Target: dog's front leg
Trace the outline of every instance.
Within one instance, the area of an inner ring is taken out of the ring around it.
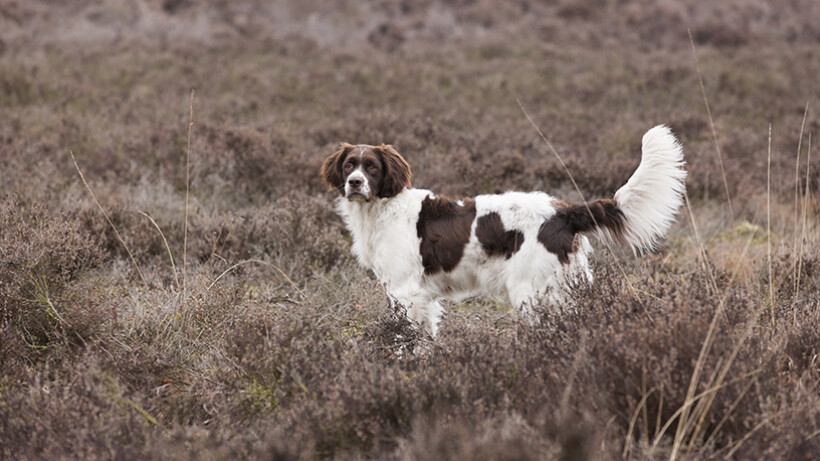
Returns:
[[[440,320],[444,309],[438,300],[418,295],[421,289],[415,289],[407,284],[394,289],[388,289],[388,295],[390,299],[391,307],[397,312],[404,312],[407,317],[432,337],[436,336]]]

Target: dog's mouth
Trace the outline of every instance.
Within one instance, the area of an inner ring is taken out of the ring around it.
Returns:
[[[352,192],[348,194],[346,198],[351,201],[365,202],[369,202],[371,198],[359,192]]]

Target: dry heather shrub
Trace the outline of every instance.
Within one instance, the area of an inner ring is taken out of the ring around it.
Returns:
[[[383,328],[381,319],[361,335],[346,339],[321,319],[327,316],[320,307],[300,306],[300,316],[278,320],[275,324],[250,326],[251,330],[239,330],[233,340],[232,353],[244,371],[242,398],[233,410],[240,415],[270,414],[283,430],[321,456],[344,456],[361,452],[378,458],[394,451],[400,438],[414,438],[413,431],[417,423],[420,436],[426,437],[425,421],[448,421],[454,417],[466,425],[505,411],[523,412],[530,418],[554,400],[543,396],[556,395],[555,388],[542,382],[546,360],[534,365],[535,373],[516,364],[516,349],[509,336],[500,337],[482,328],[452,331],[440,347],[427,345],[425,353],[417,354],[408,348],[396,349],[393,343],[396,330],[404,331],[401,324]],[[411,452],[447,454],[462,444],[464,449],[480,449],[488,443],[463,439],[457,444],[437,443],[423,451],[421,446],[411,446]],[[542,417],[536,428],[509,437],[508,449],[522,438],[528,439],[527,446],[540,447],[543,441],[529,436],[544,428]],[[271,442],[270,451],[287,452],[294,447],[278,439]],[[462,423],[444,424],[453,431],[463,430]],[[389,337],[373,340],[373,334],[383,330]],[[487,427],[487,440],[497,432]]]
[[[170,293],[165,297],[148,304],[147,309],[157,311],[143,313],[128,321],[130,326],[123,322],[113,334],[119,340],[110,344],[110,354],[101,357],[106,369],[116,373],[126,389],[138,389],[155,388],[164,384],[177,385],[190,379],[184,371],[198,369],[202,362],[212,359],[211,354],[223,346],[222,340],[238,319],[248,315],[248,305],[244,280],[240,279],[233,282],[225,281],[207,291],[191,288],[192,293],[184,299]],[[115,347],[127,342],[128,347]]]
[[[313,452],[323,456],[339,456],[345,453],[382,453],[383,445],[406,429],[419,405],[435,396],[419,388],[426,380],[406,379],[402,366],[383,362],[384,352],[362,337],[355,335],[355,328],[343,326],[350,320],[335,319],[325,306],[303,304],[273,318],[252,317],[239,320],[228,342],[228,353],[242,371],[240,378],[224,376],[229,380],[225,383],[235,396],[225,410],[236,420],[253,421],[261,417],[272,417],[278,427],[263,451],[275,453]],[[415,369],[419,362],[411,356],[401,365]],[[286,439],[274,435],[280,432],[289,435]]]
[[[646,403],[649,434],[642,434],[639,429],[634,436],[653,438],[656,427],[652,423],[659,418],[666,423],[683,404],[704,342],[712,320],[724,295],[726,308],[716,324],[716,335],[702,365],[701,377],[695,390],[697,394],[707,390],[710,385],[707,381],[714,378],[742,337],[746,321],[755,321],[751,316],[758,301],[756,295],[743,292],[711,293],[707,285],[701,282],[686,284],[680,279],[675,278],[652,287],[656,300],[646,301],[648,311],[621,318],[602,330],[602,335],[591,344],[590,358],[596,365],[593,376],[600,388],[606,390],[608,404],[619,414],[632,415],[641,399],[651,391]],[[725,387],[719,391],[705,421],[705,434],[709,434],[742,391],[744,386],[767,360],[766,353],[754,345],[760,343],[752,336],[740,348]],[[723,431],[742,434],[755,425],[748,417],[754,414],[753,396],[743,398],[740,406],[725,424]],[[617,307],[621,303],[606,297],[594,297],[593,310]],[[629,420],[618,419],[625,429]]]
[[[160,433],[154,431],[150,415],[141,411],[142,404],[140,395],[125,392],[115,377],[102,370],[93,358],[85,357],[69,367],[55,369],[43,368],[27,378],[27,391],[11,393],[3,396],[3,403],[0,407],[0,434],[4,442],[0,448],[0,456],[10,459],[42,459],[95,458],[104,453],[113,458],[139,458],[154,445],[163,441]],[[43,417],[32,418],[31,414]]]
[[[22,68],[18,68],[3,66],[0,79],[0,107],[5,107],[24,106],[32,103],[43,90],[34,83],[31,78],[31,70]]]
[[[24,203],[13,197],[6,197],[0,206],[0,253],[0,331],[9,341],[0,343],[0,357],[3,361],[36,357],[58,343],[82,344],[98,332],[103,314],[99,302],[88,294],[87,289],[70,286],[82,272],[99,264],[105,253],[94,239],[80,232],[81,225],[76,218],[47,211],[43,205]]]
[[[401,440],[397,452],[397,459],[424,460],[441,459],[480,460],[532,460],[555,459],[574,461],[590,459],[590,446],[589,433],[584,434],[566,426],[563,430],[535,427],[515,412],[504,412],[486,418],[464,415],[451,418],[429,419],[419,418],[413,423],[412,431],[406,440]],[[561,432],[563,436],[555,437],[557,432]]]
[[[138,261],[159,256],[165,258],[167,254],[162,238],[147,218],[141,215],[135,210],[129,208],[119,203],[106,207],[106,212],[133,254]],[[83,234],[91,236],[97,241],[100,248],[114,259],[129,259],[128,253],[114,231],[96,207],[89,207],[78,210],[78,218]],[[170,234],[174,229],[166,229],[162,231]],[[166,223],[159,223],[160,227]]]
[[[710,325],[722,302],[725,308],[718,318],[710,348],[700,363],[700,379],[696,382],[695,395],[713,389],[718,376],[728,364],[732,353],[737,351],[726,376],[708,407],[696,445],[714,435],[714,449],[721,449],[742,438],[770,416],[779,418],[778,405],[786,405],[803,426],[802,434],[809,435],[817,411],[800,405],[787,404],[791,386],[813,385],[818,369],[814,359],[818,349],[815,310],[799,315],[801,327],[795,331],[791,326],[791,313],[783,313],[783,334],[774,333],[768,326],[767,310],[759,310],[765,303],[757,292],[735,287],[723,287],[715,294],[705,279],[682,273],[669,273],[657,267],[652,278],[643,277],[631,283],[639,293],[652,293],[652,297],[642,296],[642,302],[636,301],[620,275],[609,266],[597,270],[595,285],[575,287],[573,294],[579,309],[555,316],[547,311],[537,328],[523,328],[524,344],[540,340],[553,346],[559,356],[580,358],[573,393],[573,402],[585,409],[589,403],[612,412],[614,425],[625,436],[633,417],[637,419],[631,435],[637,440],[652,440],[659,432],[658,420],[664,425],[684,403]],[[795,437],[777,442],[779,452],[802,451],[805,441]],[[765,439],[780,431],[768,428],[749,440],[749,444],[763,450]],[[673,438],[679,422],[676,418],[665,434]],[[785,344],[789,361],[778,360]]]
[[[226,421],[223,428],[215,414],[209,411],[209,393],[223,395],[210,389],[209,379],[192,381],[188,391],[182,381],[166,386],[135,387],[124,381],[118,370],[109,363],[100,351],[87,351],[63,363],[53,363],[27,375],[21,383],[2,376],[0,402],[0,459],[95,459],[99,458],[130,459],[207,459],[225,457],[233,459],[247,457],[258,437],[257,428],[270,429],[264,421],[256,428],[241,427],[238,421]]]
[[[429,348],[432,344],[429,337],[412,323],[407,317],[403,309],[392,310],[389,305],[385,305],[383,314],[379,316],[364,329],[364,337],[374,349],[384,351],[384,359],[390,361],[399,359],[409,354],[415,353],[419,349]]]
[[[306,455],[343,458],[356,455],[384,458],[420,459],[456,456],[528,459],[617,457],[639,401],[649,392],[645,426],[640,416],[633,437],[654,437],[658,418],[664,424],[684,401],[697,358],[717,304],[726,296],[726,310],[717,323],[718,331],[696,391],[703,392],[741,338],[759,300],[756,294],[724,288],[717,295],[710,292],[704,278],[658,270],[654,278],[639,278],[633,283],[638,290],[657,296],[637,303],[615,269],[604,267],[597,274],[596,285],[575,287],[578,308],[559,315],[545,310],[539,325],[520,324],[516,331],[499,330],[481,321],[455,324],[446,322],[436,345],[421,344],[399,317],[393,317],[382,298],[365,299],[362,330],[351,324],[354,312],[343,306],[312,303],[248,311],[227,322],[226,352],[233,366],[216,372],[219,432],[237,424],[253,426],[262,435],[262,442],[254,448],[258,454],[301,459]],[[711,435],[722,416],[730,414],[714,441],[719,449],[738,440],[790,398],[782,386],[796,379],[809,385],[817,369],[812,358],[816,347],[816,324],[807,317],[799,319],[806,328],[788,339],[796,366],[790,371],[771,357],[780,347],[756,327],[741,347],[728,376],[705,418],[704,438]],[[744,453],[807,453],[816,447],[809,436],[816,413],[809,404],[787,405],[782,417],[798,418],[799,436],[778,439],[780,418],[748,439]],[[197,408],[203,397],[183,395],[178,402],[168,398],[142,402],[146,408],[176,414],[181,421],[202,422],[211,417]],[[607,449],[597,452],[600,438],[607,435]],[[232,439],[225,444],[235,447],[242,439]],[[395,340],[397,333],[408,337],[405,342]],[[202,301],[202,310],[214,303]]]
[[[736,454],[737,459],[769,458],[774,459],[814,459],[820,451],[820,441],[817,430],[820,417],[820,364],[817,357],[820,352],[820,311],[816,299],[799,303],[778,311],[777,324],[764,334],[768,337],[752,339],[761,341],[763,347],[774,349],[772,364],[756,379],[750,396],[758,402],[756,406],[738,410],[749,421],[769,419],[747,441]]]
[[[783,311],[782,326],[783,330],[782,334],[786,337],[785,353],[788,361],[787,367],[799,376],[804,372],[812,375],[820,375],[820,307],[816,303],[813,307],[809,305],[796,305],[793,311]]]
[[[289,273],[290,278],[301,279],[317,271],[327,271],[335,266],[349,262],[349,247],[345,239],[346,232],[341,221],[325,200],[299,193],[290,193],[260,207],[241,210],[234,214],[224,216],[216,214],[210,217],[194,219],[189,230],[189,252],[201,261],[213,260],[215,255],[233,262],[246,259],[270,259]]]
[[[820,249],[816,244],[810,243],[804,249],[802,257],[798,262],[798,256],[791,253],[780,255],[774,260],[772,270],[774,277],[774,287],[778,300],[782,303],[791,303],[796,301],[794,308],[800,309],[796,306],[810,306],[812,302],[817,302],[820,298]],[[768,286],[768,268],[761,268],[761,286]],[[800,272],[799,284],[796,283],[798,267]]]
[[[736,48],[744,45],[752,38],[752,34],[744,28],[740,27],[728,27],[725,22],[718,20],[704,22],[700,24],[692,31],[693,38],[697,44],[710,44],[719,47]]]
[[[752,434],[735,455],[735,459],[771,459],[794,460],[814,460],[820,452],[820,442],[817,431],[820,418],[820,389],[817,385],[818,377],[817,371],[796,376],[789,376],[788,380],[782,378],[776,397],[762,404],[768,406],[765,416],[772,418],[758,430]]]
[[[245,259],[257,259],[270,260],[285,270],[291,278],[303,278],[317,271],[326,271],[337,265],[349,263],[350,259],[344,226],[327,201],[300,193],[292,192],[260,207],[247,208],[236,211],[191,214],[188,232],[188,257],[202,263],[209,263],[215,273],[220,273],[230,265]],[[168,264],[167,251],[161,235],[144,216],[121,205],[108,208],[107,213],[140,264],[158,260]],[[121,259],[129,258],[126,251],[111,228],[96,209],[84,209],[78,214],[84,233],[97,237],[102,250]],[[181,266],[179,259],[183,241],[183,228],[181,222],[174,220],[156,219],[177,259],[176,263]],[[167,283],[173,280],[170,265],[159,273]],[[239,267],[238,272],[248,271],[251,267]]]
[[[490,441],[500,435],[506,441],[491,453],[523,453],[514,447],[523,445],[535,460],[545,453],[568,452],[567,459],[585,459],[584,447],[592,446],[593,432],[584,424],[553,416],[573,355],[535,336],[516,337],[485,325],[460,324],[446,326],[438,344],[429,343],[402,318],[391,313],[383,296],[363,300],[362,312],[344,306],[303,304],[274,315],[239,317],[226,345],[230,356],[241,371],[220,377],[233,398],[223,404],[221,414],[249,423],[264,418],[272,418],[275,424],[262,453],[310,453],[330,457],[354,456],[358,453],[383,459],[403,445],[402,453],[444,455],[458,450],[477,453],[490,449]],[[482,424],[484,436],[472,442],[464,433],[467,427]],[[435,431],[464,435],[452,443],[432,435],[429,423]],[[505,429],[481,421],[495,418],[503,422]],[[563,345],[567,350],[575,348],[568,341]],[[363,329],[356,325],[366,321]]]
[[[286,134],[275,128],[267,127],[259,129],[243,127],[217,127],[207,124],[197,127],[198,136],[195,153],[197,163],[196,168],[204,179],[212,175],[218,176],[226,183],[252,198],[269,197],[275,193],[283,194],[293,190],[302,190],[306,188],[317,189],[321,187],[317,171],[322,159],[317,156],[309,156],[296,151]]]
[[[246,382],[237,384],[251,386],[246,394],[247,398],[239,401],[238,405],[247,417],[259,412],[275,410],[279,404],[305,395],[321,381],[338,369],[342,345],[337,331],[332,328],[332,323],[319,321],[322,312],[315,305],[299,305],[294,315],[280,315],[275,317],[255,316],[237,319],[236,328],[227,339],[227,351],[242,369]]]
[[[383,143],[400,145],[406,148],[423,147],[422,141],[429,143],[435,141],[434,135],[436,127],[427,120],[425,124],[423,116],[415,113],[405,114],[383,109],[378,109],[367,113],[354,113],[341,117],[337,117],[327,123],[310,128],[310,138],[314,140],[318,146],[326,146],[325,156],[330,155],[340,142],[348,142],[354,144],[379,144]]]

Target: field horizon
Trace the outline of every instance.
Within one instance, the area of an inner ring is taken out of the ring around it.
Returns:
[[[820,102],[820,3],[792,0],[776,7],[762,0],[653,2],[596,0],[434,1],[295,2],[154,0],[57,2],[0,0],[0,412],[0,459],[386,459],[391,460],[814,459],[820,455],[820,237],[817,106]],[[572,306],[541,306],[533,324],[496,299],[480,298],[448,304],[438,338],[431,340],[390,309],[383,287],[350,254],[351,237],[334,210],[335,195],[320,184],[319,165],[341,142],[394,145],[413,167],[413,185],[452,197],[537,189],[569,202],[580,200],[567,169],[586,199],[610,198],[639,165],[641,135],[657,124],[669,125],[682,144],[687,165],[687,203],[657,251],[643,256],[593,240],[595,284],[572,287]]]

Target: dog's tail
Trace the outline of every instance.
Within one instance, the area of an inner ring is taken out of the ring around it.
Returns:
[[[651,250],[670,228],[682,203],[687,173],[684,167],[682,147],[667,126],[659,125],[649,130],[642,138],[642,158],[639,166],[624,186],[615,193],[614,198],[624,217],[624,223],[620,236],[614,236],[639,251]]]
[[[559,206],[555,218],[544,224],[538,238],[550,249],[549,241],[555,249],[563,248],[565,252],[557,251],[562,262],[567,256],[568,243],[575,233],[594,232],[601,238],[626,244],[638,251],[652,250],[669,229],[683,201],[686,174],[681,146],[668,127],[660,125],[651,129],[643,136],[641,163],[625,185],[616,192],[613,199],[602,199],[585,203]]]

